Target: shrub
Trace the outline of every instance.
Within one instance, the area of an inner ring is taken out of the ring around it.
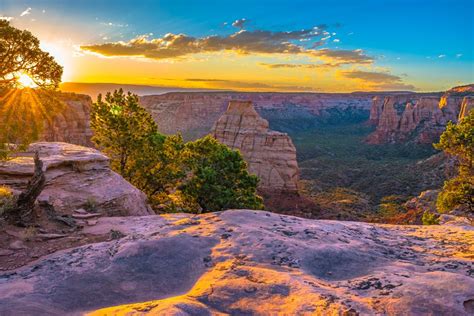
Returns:
[[[15,198],[12,192],[9,188],[4,186],[0,186],[0,216],[1,216],[7,212],[10,208],[14,206]]]
[[[442,190],[439,194],[437,200],[437,207],[438,211],[443,213],[448,212],[457,208],[461,208],[474,213],[474,177],[463,176],[459,176],[446,181]]]
[[[423,225],[438,225],[439,223],[439,218],[436,214],[426,211],[423,213],[422,220]]]

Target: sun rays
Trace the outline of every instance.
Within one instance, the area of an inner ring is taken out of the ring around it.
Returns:
[[[17,80],[18,86],[20,88],[35,88],[39,86],[34,82],[34,81],[28,74],[24,73],[20,73]]]
[[[26,87],[22,89],[9,89],[0,94],[0,143],[24,144],[32,141],[38,139],[43,131],[45,124],[51,124],[56,114],[64,108],[63,103],[58,97],[54,91],[50,91]],[[31,82],[25,81],[26,85]]]

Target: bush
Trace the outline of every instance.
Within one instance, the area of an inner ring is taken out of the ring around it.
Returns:
[[[437,208],[439,212],[443,213],[451,211],[457,208],[460,208],[470,212],[474,212],[474,177],[463,176],[459,176],[446,181],[442,190],[439,194],[437,200]]]
[[[438,212],[448,212],[457,209],[463,212],[470,213],[474,212],[474,169],[473,165],[474,157],[474,110],[471,110],[468,116],[464,117],[458,124],[449,123],[445,131],[440,138],[440,142],[434,145],[436,149],[440,149],[449,155],[455,156],[459,164],[458,176],[445,182],[442,190],[438,196],[437,203]]]
[[[438,225],[439,223],[439,218],[436,214],[426,211],[423,213],[422,220],[423,225]]]
[[[14,206],[15,198],[12,192],[9,188],[4,186],[0,186],[0,216],[1,216],[7,212]]]

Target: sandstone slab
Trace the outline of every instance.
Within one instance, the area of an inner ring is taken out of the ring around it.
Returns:
[[[56,211],[65,214],[72,214],[75,209],[88,208],[92,211],[110,216],[141,215],[147,215],[152,213],[147,204],[146,197],[143,193],[130,184],[119,175],[110,169],[108,157],[94,149],[65,143],[38,142],[31,145],[27,151],[16,158],[0,165],[0,185],[6,185],[17,190],[24,189],[33,172],[34,166],[32,155],[35,151],[39,152],[40,157],[43,162],[46,180],[46,185],[38,200],[47,202],[53,205]]]
[[[257,315],[280,314],[299,315],[303,314],[418,315],[467,315],[471,314],[474,295],[473,267],[474,229],[466,226],[403,226],[302,219],[260,211],[231,210],[223,212],[196,216],[183,214],[160,216],[100,218],[96,225],[84,228],[87,234],[103,234],[111,230],[123,232],[124,238],[84,246],[59,252],[19,269],[0,274],[0,315],[76,315],[88,312],[92,315],[115,315],[120,314],[139,315],[209,315],[222,314]],[[224,232],[228,238],[219,238]],[[199,223],[189,226],[190,221]]]

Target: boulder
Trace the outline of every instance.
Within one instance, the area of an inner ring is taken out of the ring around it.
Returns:
[[[42,161],[46,179],[46,185],[37,201],[46,202],[54,206],[56,211],[63,214],[70,214],[74,211],[83,208],[109,216],[146,215],[153,213],[147,204],[146,196],[119,175],[110,169],[108,157],[94,149],[66,143],[54,142],[39,142],[30,145],[28,151],[20,154],[16,158],[0,164],[0,185],[6,185],[16,190],[23,190],[34,171],[33,153],[37,151]]]
[[[239,150],[248,164],[248,168],[251,173],[256,175],[260,178],[259,189],[266,191],[275,191],[296,192],[298,188],[299,172],[296,156],[296,150],[290,137],[286,134],[270,130],[268,122],[257,113],[251,101],[230,101],[226,112],[221,116],[212,129],[211,133],[217,140],[233,149]]]

